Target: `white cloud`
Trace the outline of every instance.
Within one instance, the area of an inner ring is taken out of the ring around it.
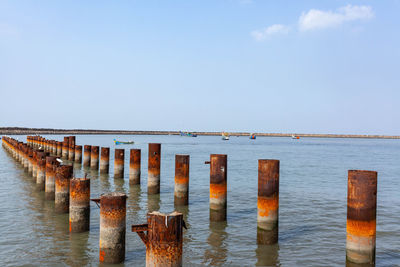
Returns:
[[[299,27],[300,31],[307,31],[317,29],[330,28],[338,26],[345,22],[359,20],[364,20],[373,18],[374,14],[372,8],[369,6],[356,6],[348,5],[338,9],[335,12],[331,11],[325,11],[314,9],[312,9],[307,12],[302,14],[299,19]]]
[[[269,36],[279,34],[287,34],[289,31],[289,27],[281,24],[275,24],[265,28],[266,29],[252,31],[251,34],[257,41],[261,41],[267,39]]]

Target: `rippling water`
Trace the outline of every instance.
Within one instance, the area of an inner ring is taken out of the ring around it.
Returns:
[[[105,176],[89,171],[91,179],[91,195],[94,199],[104,192],[121,191],[128,195],[127,208],[127,225],[145,223],[148,209],[158,209],[163,212],[173,212],[174,168],[174,154],[190,154],[190,206],[182,209],[188,228],[184,233],[184,265],[189,266],[345,266],[347,180],[347,170],[352,169],[378,170],[378,202],[377,221],[376,266],[400,266],[400,140],[334,139],[318,139],[308,138],[300,139],[259,137],[255,140],[250,140],[246,137],[231,137],[231,141],[222,141],[220,137],[138,136],[117,136],[124,141],[134,139],[137,144],[117,147],[126,149],[125,180],[113,180],[113,136],[97,135],[77,136],[77,144],[107,146],[111,147],[110,158],[110,175]],[[68,216],[53,213],[54,202],[44,200],[44,192],[37,192],[32,179],[4,149],[0,149],[0,266],[62,266],[99,265],[98,254],[99,244],[99,208],[91,202],[90,232],[79,234],[69,234],[68,229]],[[279,244],[274,246],[257,246],[256,240],[257,196],[257,160],[263,158],[280,159]],[[228,154],[228,217],[226,223],[209,223],[209,165],[203,165],[212,153]],[[161,177],[161,195],[147,197],[147,146],[149,142],[162,142]],[[137,234],[127,231],[126,242],[126,266],[145,266],[145,247]],[[131,187],[128,182],[129,148],[142,148],[142,185]],[[75,177],[84,176],[84,170],[76,168]],[[43,136],[49,139],[62,140],[62,136]],[[25,136],[14,137],[26,142]]]

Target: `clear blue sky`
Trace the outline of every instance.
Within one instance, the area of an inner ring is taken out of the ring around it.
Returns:
[[[324,133],[400,134],[400,1],[301,1],[213,0],[209,1],[0,1],[0,126],[148,130],[184,130]]]

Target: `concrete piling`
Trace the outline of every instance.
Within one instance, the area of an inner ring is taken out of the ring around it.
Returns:
[[[99,146],[92,146],[91,149],[90,161],[90,165],[91,169],[98,170],[99,168]]]
[[[101,147],[101,151],[100,168],[100,173],[103,174],[108,174],[109,172],[109,160],[110,148],[108,147]]]
[[[210,221],[225,221],[227,212],[227,155],[221,154],[211,154],[210,157]]]
[[[129,183],[132,185],[140,184],[141,168],[141,150],[139,149],[131,149],[130,152],[130,156],[129,175]]]
[[[360,264],[375,264],[376,234],[376,218],[377,196],[377,172],[373,171],[357,170],[348,170],[348,186],[347,209],[347,229],[346,252],[346,257],[349,262]]]
[[[258,192],[257,207],[258,211],[257,216],[257,243],[267,245],[274,244],[278,242],[279,194],[279,178],[280,164],[279,160],[260,159],[258,162]]]
[[[46,157],[46,168],[45,187],[45,196],[46,200],[54,200],[55,198],[55,170],[59,164],[55,157],[53,156],[50,156]]]
[[[148,194],[159,194],[160,192],[160,176],[161,154],[161,144],[157,143],[149,143],[148,149]]]
[[[147,224],[137,225],[132,225],[132,231],[137,233],[144,243],[146,247],[146,267],[171,266],[175,267],[182,266],[183,236],[183,228],[185,224],[183,220],[183,214],[175,211],[169,214],[165,214],[155,211],[147,214]],[[147,230],[147,234],[143,233]]]
[[[40,152],[38,153],[37,154],[37,169],[36,186],[39,191],[44,191],[45,189],[45,182],[46,158],[46,153],[44,152]]]
[[[33,169],[33,149],[31,148],[29,148],[28,161],[28,174],[32,175]]]
[[[115,149],[114,166],[114,178],[124,178],[124,155],[125,150],[123,149]]]
[[[82,162],[82,146],[80,145],[76,145],[75,148],[74,155],[75,153],[74,158],[74,162],[77,164],[81,164]]]
[[[66,160],[68,160],[69,148],[69,137],[64,137],[63,145],[62,150],[62,158]]]
[[[90,179],[82,178],[74,178],[70,180],[70,192],[69,215],[69,231],[75,233],[80,232],[84,232],[89,230],[90,220]]]
[[[69,145],[68,160],[73,162],[75,159],[75,153],[76,137],[74,136],[70,136],[69,139]]]
[[[189,166],[190,156],[188,155],[175,155],[175,177],[174,200],[174,204],[177,205],[188,205],[189,189]]]
[[[126,194],[114,192],[101,195],[100,200],[100,253],[99,251],[100,262],[105,263],[122,263],[125,259],[125,247],[126,225]]]
[[[62,152],[63,142],[56,142],[57,146],[57,150],[56,153],[57,157],[62,157]]]
[[[91,157],[91,146],[89,145],[84,145],[84,153],[83,166],[86,167],[90,167]]]
[[[61,165],[56,169],[55,182],[55,211],[58,213],[67,213],[69,212],[69,208],[70,180],[72,178],[73,172],[73,167],[68,165]]]

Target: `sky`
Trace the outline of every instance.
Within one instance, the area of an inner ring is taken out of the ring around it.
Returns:
[[[383,134],[400,135],[400,0],[366,1],[294,1],[229,0],[191,1],[9,1],[0,0],[0,127],[18,126],[22,127],[145,130],[229,131],[293,133]]]

